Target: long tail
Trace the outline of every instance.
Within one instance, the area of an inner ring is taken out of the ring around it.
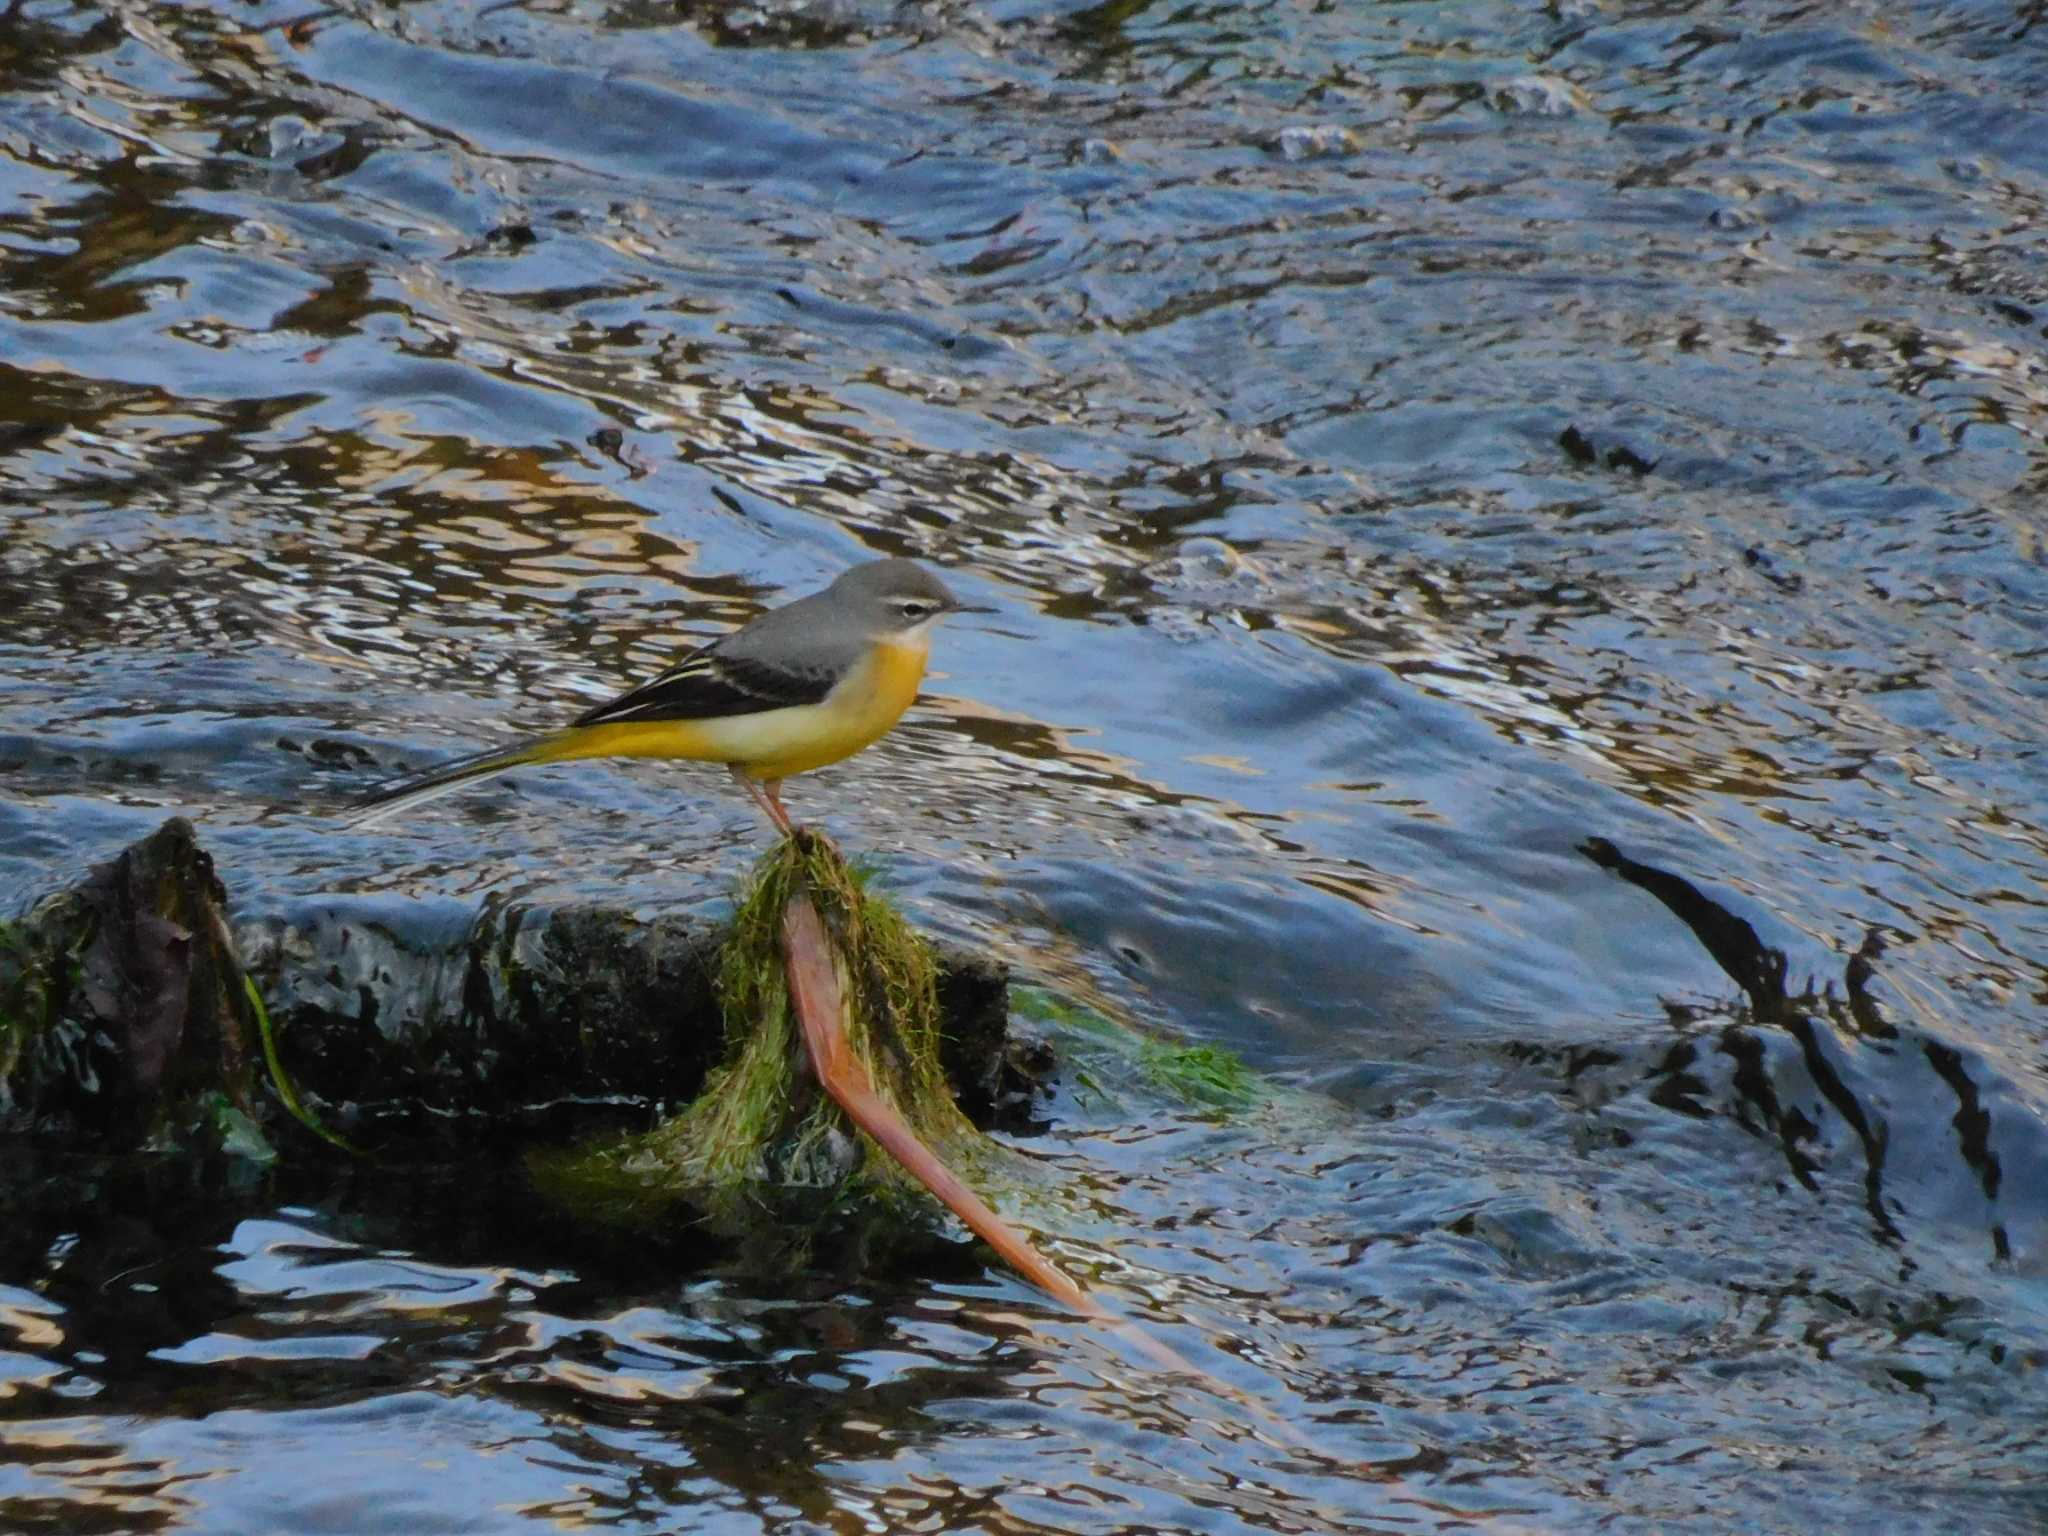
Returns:
[[[386,781],[355,802],[348,814],[350,824],[357,827],[369,826],[474,781],[528,764],[549,761],[557,744],[553,737],[541,737],[507,748],[491,749],[461,757],[425,770]]]

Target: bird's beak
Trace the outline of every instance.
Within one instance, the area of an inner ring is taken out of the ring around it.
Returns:
[[[950,604],[948,611],[958,613],[996,613],[1001,610],[993,606],[972,604],[956,601]]]

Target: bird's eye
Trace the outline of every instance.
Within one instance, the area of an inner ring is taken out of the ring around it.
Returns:
[[[936,604],[926,599],[912,598],[899,599],[896,606],[906,620],[917,621],[929,616],[937,611]]]

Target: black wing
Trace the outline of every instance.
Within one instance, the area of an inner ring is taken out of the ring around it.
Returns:
[[[617,722],[729,717],[821,702],[830,691],[836,679],[827,673],[784,670],[722,653],[716,642],[693,652],[658,675],[617,698],[588,711],[573,722],[576,727]]]

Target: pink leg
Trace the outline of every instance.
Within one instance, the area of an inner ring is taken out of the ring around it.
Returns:
[[[729,772],[773,823],[785,835],[793,835],[795,829],[779,797],[779,780],[758,781],[748,776],[738,766],[729,766]]]

